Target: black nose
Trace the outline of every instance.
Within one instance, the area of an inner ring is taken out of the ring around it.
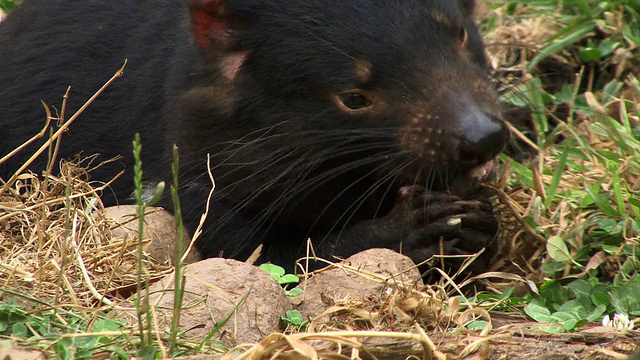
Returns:
[[[460,159],[470,168],[484,164],[496,157],[504,148],[509,138],[509,131],[503,121],[482,111],[472,111],[462,119],[460,125],[461,135],[460,152]]]

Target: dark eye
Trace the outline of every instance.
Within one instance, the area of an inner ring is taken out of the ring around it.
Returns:
[[[462,26],[458,29],[457,40],[461,47],[466,47],[468,39],[468,34],[466,28],[463,26]]]
[[[338,95],[339,101],[347,108],[351,110],[359,110],[370,107],[372,105],[372,101],[364,95],[356,92],[349,92]]]

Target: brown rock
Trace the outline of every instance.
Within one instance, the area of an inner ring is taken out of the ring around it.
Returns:
[[[145,236],[151,240],[145,249],[146,252],[159,263],[164,264],[170,263],[173,257],[175,246],[178,240],[175,228],[175,219],[173,215],[161,208],[155,207],[147,207],[145,214]],[[123,239],[137,239],[137,235],[138,219],[135,205],[125,205],[123,206],[114,206],[105,209],[105,217],[113,219],[115,223],[112,229],[112,236]],[[185,264],[193,263],[201,259],[197,250],[194,246],[185,259]],[[191,238],[185,229],[185,251]]]
[[[379,295],[399,282],[422,285],[422,280],[419,272],[410,258],[388,249],[369,249],[347,258],[343,263],[358,270],[352,271],[336,267],[318,272],[306,280],[302,281],[298,288],[305,290],[302,294],[292,300],[299,305],[295,307],[306,317],[314,318],[321,314],[333,303],[344,299],[348,294],[362,298],[374,295]]]
[[[281,286],[266,272],[255,266],[229,259],[212,258],[187,265],[185,293],[180,321],[180,329],[187,332],[186,337],[200,339],[207,335],[216,325],[232,313],[233,315],[213,338],[220,340],[227,346],[233,346],[246,342],[259,342],[265,335],[280,330],[280,318],[287,310],[291,309],[291,305]],[[150,287],[150,303],[156,305],[158,319],[160,330],[168,329],[171,323],[173,303],[173,276],[170,275]]]
[[[35,351],[31,351],[23,350],[7,347],[0,347],[0,359],[7,360],[44,360],[45,356],[41,352]]]

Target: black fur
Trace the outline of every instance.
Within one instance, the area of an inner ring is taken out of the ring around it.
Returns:
[[[347,256],[372,246],[402,250],[417,261],[438,252],[437,240],[444,235],[449,253],[473,253],[489,243],[497,227],[489,205],[448,194],[455,184],[471,185],[469,171],[495,157],[506,143],[507,132],[487,76],[483,45],[470,17],[476,2],[465,0],[357,0],[338,2],[311,0],[126,1],[68,0],[25,0],[0,26],[0,155],[6,154],[39,130],[45,119],[39,100],[58,106],[68,84],[72,86],[66,114],[71,114],[128,59],[125,75],[114,83],[71,128],[62,141],[62,156],[99,153],[103,159],[123,154],[123,160],[92,173],[93,179],[105,181],[124,168],[125,176],[112,185],[113,195],[121,202],[127,202],[132,191],[131,141],[137,131],[141,134],[145,175],[151,180],[169,179],[171,144],[178,143],[181,159],[181,197],[186,224],[194,230],[211,184],[206,173],[206,154],[210,152],[217,188],[199,248],[205,256],[247,257],[258,244],[265,243],[264,258],[289,267],[302,252],[309,236],[322,256]],[[356,88],[378,100],[373,111],[353,114],[340,109],[333,97]],[[195,41],[191,21],[200,14],[222,23],[224,30],[195,28]],[[30,154],[31,146],[2,167],[0,174],[5,180]],[[225,73],[230,53],[242,56],[238,73]],[[42,157],[31,169],[41,171],[47,158]],[[117,200],[107,192],[103,199],[108,206]],[[462,224],[450,224],[453,215],[463,218]],[[359,74],[356,63],[366,68]]]

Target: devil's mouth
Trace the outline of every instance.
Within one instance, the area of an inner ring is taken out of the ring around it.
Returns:
[[[397,184],[401,187],[406,186],[423,186],[427,191],[446,192],[463,197],[467,196],[480,188],[480,183],[488,181],[493,173],[495,165],[495,158],[480,165],[471,166],[465,169],[465,166],[457,167],[450,167],[447,169],[432,170],[426,171],[425,168],[413,169],[406,169],[410,171],[402,173]],[[424,182],[418,180],[422,178]],[[417,171],[418,177],[414,171]]]
[[[473,168],[464,174],[450,179],[446,186],[445,190],[460,197],[465,198],[478,191],[482,182],[488,181],[492,174],[494,169],[494,161],[492,160]]]
[[[472,169],[469,173],[469,177],[470,177],[479,181],[485,181],[489,178],[493,171],[494,167],[494,162],[495,161],[491,160],[490,161],[482,165],[476,167]]]

